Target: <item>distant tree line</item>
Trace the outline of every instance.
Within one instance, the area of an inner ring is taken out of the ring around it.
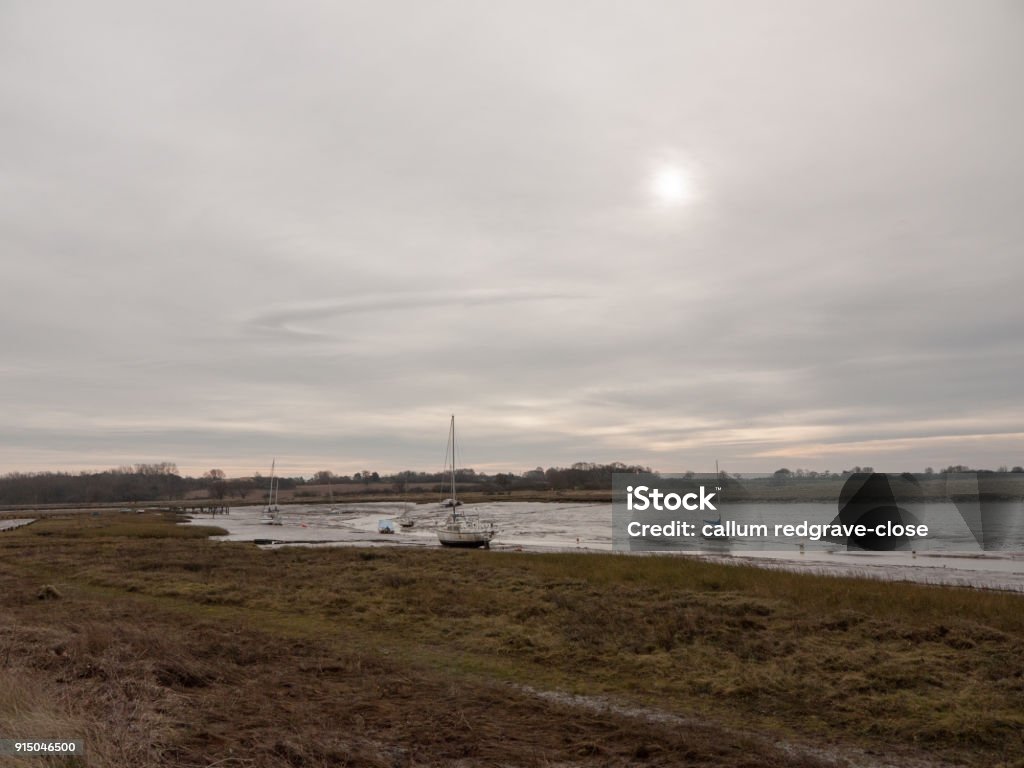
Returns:
[[[81,472],[76,474],[64,472],[9,473],[0,477],[0,505],[27,505],[124,503],[180,500],[198,491],[217,499],[244,497],[254,490],[268,491],[271,478],[259,474],[245,478],[228,478],[221,469],[212,469],[199,477],[181,476],[173,462],[120,467],[98,472]],[[651,472],[650,468],[616,462],[609,464],[579,462],[567,467],[536,468],[522,473],[481,473],[471,468],[457,469],[456,481],[460,488],[472,488],[485,491],[546,490],[599,490],[611,488],[611,474],[621,472]],[[280,490],[298,491],[304,486],[343,485],[358,484],[368,490],[400,493],[407,489],[428,487],[441,490],[450,482],[450,475],[443,472],[423,472],[407,470],[385,476],[370,469],[343,476],[324,469],[308,477],[276,477]]]
[[[800,469],[793,471],[787,468],[780,468],[773,473],[773,478],[780,481],[797,480],[831,479],[848,477],[853,474],[864,473],[872,473],[876,470],[870,466],[855,466],[850,469],[846,469],[839,472],[806,470]],[[1024,473],[1024,466],[1015,466],[1011,469],[1006,466],[1000,466],[997,470],[981,469],[973,469],[965,465],[951,465],[937,471],[931,467],[925,468],[924,472],[919,474],[928,477],[938,475],[972,472],[985,473]],[[914,476],[914,473],[903,472],[903,475]]]
[[[199,477],[180,476],[174,463],[162,462],[120,467],[99,472],[68,473],[64,472],[12,473],[0,476],[0,505],[90,504],[171,501],[199,492],[215,499],[242,498],[254,490],[269,491],[270,478],[259,474],[244,478],[227,478],[222,470],[212,469]],[[653,473],[650,467],[613,462],[608,464],[577,462],[568,467],[537,468],[520,473],[485,474],[466,467],[456,471],[456,481],[460,488],[494,492],[565,490],[610,490],[614,473]],[[370,469],[343,476],[324,469],[308,477],[277,477],[278,487],[283,490],[298,491],[297,496],[322,496],[322,486],[358,484],[368,491],[398,493],[412,489],[444,490],[451,478],[443,472],[423,472],[407,470],[386,476]],[[840,472],[780,469],[770,475],[773,484],[840,479],[859,472],[872,472],[873,468],[857,466]],[[971,469],[963,465],[951,465],[938,471],[930,467],[917,476],[930,476],[972,471],[986,473],[994,470]],[[1024,468],[1002,466],[996,472],[1024,473]],[[308,485],[320,488],[303,493],[300,489]]]
[[[74,474],[60,472],[10,473],[0,478],[0,504],[48,504],[120,502],[179,498],[187,491],[185,479],[177,475],[177,467],[172,463],[164,462],[157,464],[139,464],[132,467],[121,467],[100,472],[85,472]]]
[[[148,501],[177,500],[194,491],[206,491],[211,497],[241,496],[254,486],[252,479],[227,479],[221,470],[212,470],[199,478],[179,476],[175,463],[163,462],[155,464],[140,464],[120,467],[98,472],[82,472],[75,474],[63,472],[9,473],[0,477],[0,504],[27,505],[125,503]]]

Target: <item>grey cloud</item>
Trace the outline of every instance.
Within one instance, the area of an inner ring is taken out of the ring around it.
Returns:
[[[259,334],[317,338],[328,341],[332,338],[325,332],[294,327],[300,324],[315,324],[319,321],[358,314],[377,313],[418,312],[435,308],[456,308],[461,312],[477,307],[549,301],[568,302],[580,298],[579,294],[553,292],[542,290],[515,290],[485,289],[455,292],[449,291],[426,295],[410,293],[367,295],[324,302],[311,302],[285,307],[274,307],[259,313],[245,322],[246,327]]]
[[[1022,374],[1020,345],[1024,178],[1021,11],[1014,4],[788,2],[723,9],[715,2],[471,3],[128,3],[7,3],[0,11],[0,137],[7,148],[0,191],[0,233],[5,299],[0,305],[0,471],[156,459],[203,472],[209,463],[259,468],[272,453],[342,470],[430,465],[447,413],[459,412],[481,463],[509,469],[583,459],[636,461],[664,468],[710,466],[714,455],[754,472],[785,462],[820,468],[882,463],[873,449],[906,468],[932,463],[1021,463],[1015,388]],[[650,175],[666,161],[684,166],[693,182],[693,201],[677,209],[652,203]],[[900,448],[864,447],[872,438],[908,442]]]

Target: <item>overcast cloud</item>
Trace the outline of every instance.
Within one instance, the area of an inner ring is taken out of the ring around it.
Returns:
[[[440,468],[450,412],[457,413],[466,465],[512,471],[584,460],[641,462],[662,470],[817,468],[1024,464],[1024,301],[1024,6],[1015,2],[468,2],[7,2],[0,5],[0,240],[3,256],[0,359],[0,471],[101,468],[143,461],[172,461],[189,474],[220,466],[231,474],[266,472],[274,455],[287,474]],[[666,172],[682,186],[657,192]]]

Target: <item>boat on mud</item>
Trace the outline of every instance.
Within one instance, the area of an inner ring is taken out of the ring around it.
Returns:
[[[448,456],[450,456],[450,472],[451,496],[442,502],[442,507],[450,510],[444,521],[437,529],[438,540],[443,546],[469,548],[489,547],[497,531],[492,523],[482,521],[477,514],[468,514],[459,508],[463,503],[457,499],[456,486],[455,438],[455,427],[454,414],[451,419],[445,470],[448,470]]]

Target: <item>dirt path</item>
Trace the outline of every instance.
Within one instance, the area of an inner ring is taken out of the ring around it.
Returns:
[[[832,745],[817,746],[790,739],[781,739],[751,730],[740,730],[730,728],[732,735],[748,740],[752,744],[761,743],[765,752],[779,752],[801,761],[817,761],[836,768],[955,768],[955,764],[928,757],[904,753],[891,755],[881,755],[855,748]],[[608,697],[579,695],[556,691],[545,691],[517,684],[514,688],[540,700],[573,709],[610,715],[689,731],[702,730],[712,734],[721,731],[721,727],[710,726],[707,721],[693,717],[685,717],[653,708],[617,703]]]

